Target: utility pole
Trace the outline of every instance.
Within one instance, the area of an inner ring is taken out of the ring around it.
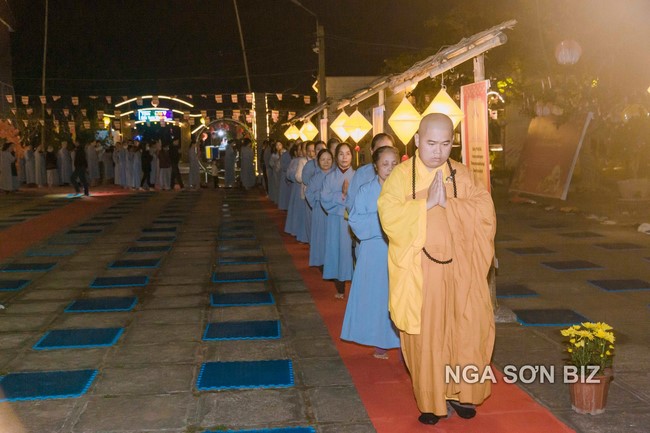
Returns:
[[[324,26],[320,24],[317,19],[317,30],[316,37],[317,35],[318,57],[318,102],[319,104],[326,101],[326,79],[325,56],[325,33]]]
[[[248,65],[246,53],[241,24],[238,11],[237,1],[233,0],[239,32],[241,46],[242,48],[244,62],[247,84],[248,92],[252,94],[252,90]]]
[[[44,31],[43,61],[42,68],[42,90],[41,95],[44,96],[46,95],[46,70],[47,48],[48,26],[48,20],[49,0],[45,0],[45,8]],[[41,119],[42,123],[41,128],[41,145],[45,146],[45,104],[41,102]]]

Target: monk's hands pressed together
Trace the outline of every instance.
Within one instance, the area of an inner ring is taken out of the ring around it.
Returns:
[[[349,180],[345,178],[342,187],[342,200],[344,200],[346,199],[349,187]]]
[[[439,170],[436,174],[428,190],[427,201],[427,209],[430,209],[438,205],[446,209],[447,199],[446,191],[443,179],[442,170]]]

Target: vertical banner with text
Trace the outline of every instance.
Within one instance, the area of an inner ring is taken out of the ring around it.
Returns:
[[[490,190],[490,169],[489,150],[488,127],[488,112],[487,93],[490,85],[489,80],[486,80],[467,85],[461,87],[461,108],[464,114],[464,119],[461,126],[462,140],[462,149],[463,163],[468,166],[474,177],[475,181],[484,185],[489,192]]]

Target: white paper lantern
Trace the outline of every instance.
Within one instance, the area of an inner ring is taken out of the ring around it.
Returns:
[[[557,45],[555,51],[555,56],[558,63],[562,65],[572,65],[577,63],[581,56],[582,52],[581,46],[574,40],[564,40]]]

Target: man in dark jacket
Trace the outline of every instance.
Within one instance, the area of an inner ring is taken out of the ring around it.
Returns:
[[[74,187],[77,194],[80,194],[80,181],[84,189],[84,195],[89,197],[89,188],[86,173],[88,165],[84,146],[78,142],[75,143],[73,163],[74,163],[74,170],[71,177],[71,182]]]
[[[180,156],[180,145],[178,139],[174,139],[171,146],[169,151],[169,155],[171,160],[171,188],[173,191],[176,181],[178,183],[181,189],[185,188],[179,168]]]

